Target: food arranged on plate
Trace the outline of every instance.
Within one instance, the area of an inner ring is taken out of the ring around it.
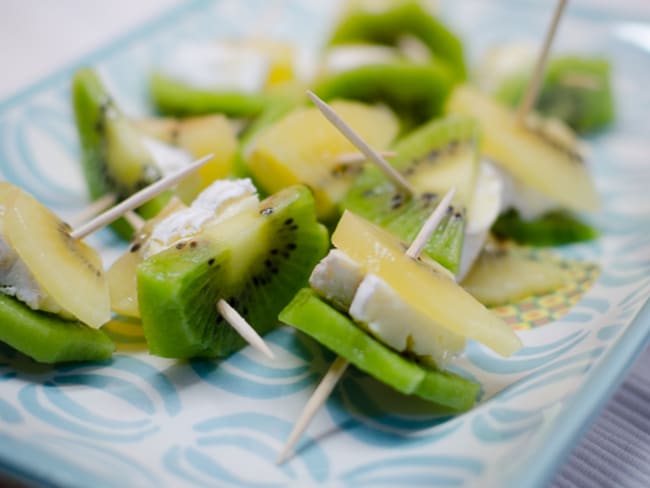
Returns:
[[[339,355],[298,423],[282,459],[350,363],[404,394],[418,396],[458,413],[474,406],[480,385],[447,368],[472,339],[504,357],[513,354],[523,345],[515,332],[487,308],[555,290],[567,282],[566,270],[543,254],[531,255],[526,246],[554,246],[594,239],[598,234],[587,218],[600,207],[584,147],[577,135],[604,128],[614,117],[608,62],[575,55],[554,57],[543,70],[564,1],[560,5],[537,63],[529,49],[512,45],[490,51],[471,79],[460,40],[417,0],[405,0],[377,10],[354,1],[338,21],[311,77],[301,78],[295,65],[298,48],[281,42],[244,41],[180,43],[150,75],[152,104],[162,116],[128,117],[94,69],[82,67],[72,79],[72,100],[82,152],[80,164],[91,199],[118,205],[74,230],[25,192],[7,182],[0,182],[0,340],[40,362],[103,360],[116,348],[101,328],[115,314],[140,320],[150,354],[177,359],[226,357],[249,343],[273,357],[262,336],[282,323],[295,327]],[[100,255],[82,240],[87,234],[107,224],[130,244],[105,273]]]

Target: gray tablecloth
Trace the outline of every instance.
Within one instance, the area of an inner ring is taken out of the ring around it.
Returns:
[[[650,348],[648,348],[631,369],[618,389],[567,459],[565,464],[561,466],[551,485],[555,488],[594,487],[650,487],[650,377],[648,373],[650,366]]]

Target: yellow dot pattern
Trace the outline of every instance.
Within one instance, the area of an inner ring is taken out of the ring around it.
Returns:
[[[564,286],[552,293],[538,296],[531,296],[511,304],[499,306],[492,308],[493,312],[516,330],[525,330],[537,327],[559,319],[567,313],[581,298],[597,280],[600,270],[597,264],[575,261],[563,260],[559,258],[555,258],[561,266],[569,272],[569,278]]]

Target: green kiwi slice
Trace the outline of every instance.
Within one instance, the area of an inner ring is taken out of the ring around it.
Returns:
[[[161,73],[154,73],[150,79],[150,94],[157,109],[163,114],[177,117],[221,113],[233,117],[250,117],[259,114],[263,109],[267,100],[267,96],[260,93],[248,93],[233,91],[213,90],[194,87],[188,84],[170,78]]]
[[[326,101],[338,98],[358,100],[368,103],[385,103],[400,116],[405,127],[415,127],[442,113],[445,102],[453,85],[452,79],[446,65],[434,60],[431,64],[419,64],[407,61],[402,61],[391,63],[365,65],[325,77],[315,87],[314,92]]]
[[[217,312],[216,304],[219,299],[224,299],[240,313],[261,335],[276,327],[278,313],[306,283],[313,268],[328,250],[327,230],[317,222],[313,199],[307,187],[294,185],[262,201],[257,209],[240,213],[204,231],[191,240],[179,242],[176,246],[150,257],[139,265],[137,271],[138,297],[145,336],[152,354],[166,357],[181,358],[225,356],[247,344],[224,320]]]
[[[509,239],[521,244],[537,246],[554,246],[589,241],[598,237],[599,233],[595,228],[581,221],[578,217],[564,210],[551,211],[533,220],[524,220],[515,209],[510,209],[498,217],[491,230],[495,237],[501,240]]]
[[[77,361],[97,361],[109,359],[115,348],[113,342],[101,331],[90,327],[76,320],[66,320],[56,315],[33,310],[23,303],[0,292],[0,340],[26,355],[39,362],[46,363],[55,363]]]
[[[400,38],[409,35],[415,37],[428,47],[434,59],[438,59],[444,62],[449,68],[456,80],[462,80],[466,78],[466,69],[461,41],[438,20],[434,17],[422,6],[420,2],[411,0],[402,2],[395,2],[393,6],[382,11],[374,11],[362,9],[354,9],[344,17],[336,28],[330,40],[330,45],[347,44],[358,42],[366,42],[393,46],[399,43]]]
[[[151,154],[143,144],[140,133],[131,122],[120,110],[95,72],[87,67],[76,71],[73,81],[73,101],[77,127],[83,153],[82,166],[91,197],[95,199],[109,193],[115,194],[120,201],[161,178],[162,174]],[[171,193],[167,192],[151,200],[137,210],[145,218],[152,218],[162,209],[170,197]],[[119,234],[126,238],[131,236],[133,230],[127,222],[121,219],[111,225]]]
[[[607,60],[600,58],[589,58],[573,56],[556,57],[550,61],[536,107],[541,114],[561,119],[578,133],[585,134],[596,131],[610,124],[614,118],[614,102],[610,79],[610,65]],[[514,107],[518,104],[528,83],[528,73],[515,75],[503,81],[495,96],[504,103]]]
[[[301,290],[280,314],[280,320],[302,331],[367,373],[402,393],[415,395],[458,411],[465,411],[472,407],[479,390],[479,385],[455,374],[427,368],[400,355],[371,337],[346,316],[318,298],[313,290],[306,288]]]
[[[366,165],[343,201],[343,207],[390,231],[406,242],[411,242],[430,214],[451,186],[457,186],[457,196],[449,207],[447,215],[435,231],[424,250],[428,255],[454,273],[458,270],[463,242],[467,207],[471,201],[478,167],[478,129],[476,123],[469,118],[455,116],[431,121],[400,140],[394,147],[396,156],[391,162],[407,179],[418,193],[413,199],[400,192],[375,166]]]

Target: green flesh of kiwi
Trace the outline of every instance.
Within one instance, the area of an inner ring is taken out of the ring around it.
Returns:
[[[445,101],[453,85],[447,66],[435,62],[425,65],[405,61],[396,63],[366,65],[326,77],[318,83],[313,91],[326,101],[337,98],[358,100],[368,103],[385,103],[399,115],[406,128],[417,126],[442,113]]]
[[[529,221],[522,219],[517,210],[511,209],[499,216],[492,228],[492,232],[497,239],[504,240],[509,239],[521,244],[537,246],[555,246],[593,240],[599,236],[598,231],[591,226],[581,221],[575,216],[566,211],[559,210],[549,212],[535,219]]]
[[[144,331],[151,353],[165,357],[180,358],[225,356],[247,344],[218,313],[216,306],[218,299],[224,299],[240,313],[261,335],[276,327],[278,313],[307,281],[312,269],[328,250],[328,240],[325,228],[317,223],[312,194],[304,187],[294,185],[262,201],[254,214],[238,215],[203,232],[190,241],[183,242],[149,258],[138,266],[137,274],[139,303]]]
[[[472,407],[478,393],[479,385],[452,373],[438,371],[424,367],[395,352],[373,338],[356,325],[345,315],[318,298],[312,289],[302,289],[293,300],[280,314],[280,320],[302,331],[367,373],[404,394],[412,394],[458,411],[463,411]]]
[[[395,6],[379,12],[360,10],[352,11],[340,22],[330,40],[330,45],[337,45],[364,42],[395,46],[403,36],[410,35],[418,39],[429,48],[434,59],[442,61],[448,66],[455,79],[459,81],[466,78],[466,69],[464,60],[462,44],[458,38],[445,27],[442,23],[432,16],[426,10],[419,1],[408,1],[406,2],[396,2]]]
[[[408,180],[418,192],[415,198],[409,198],[401,192],[374,166],[366,165],[343,201],[343,207],[390,231],[405,242],[411,242],[446,192],[453,186],[457,186],[457,195],[444,218],[423,250],[431,257],[454,273],[458,270],[463,242],[466,210],[472,196],[478,165],[478,132],[476,124],[470,119],[463,117],[449,117],[428,123],[399,141],[394,148],[397,155],[391,162]]]
[[[108,193],[115,194],[119,202],[161,178],[161,172],[140,138],[141,134],[121,112],[94,71],[84,67],[75,74],[73,82],[73,100],[77,126],[83,153],[82,164],[90,195],[94,200]],[[162,209],[170,197],[170,193],[166,192],[151,200],[137,210],[145,218],[152,218]],[[133,230],[125,220],[119,220],[111,226],[121,235],[126,238],[131,236]]]
[[[614,118],[614,102],[610,79],[610,66],[608,60],[597,58],[584,58],[573,56],[556,57],[550,61],[536,106],[537,110],[544,115],[561,119],[578,133],[585,134],[601,129],[611,123]],[[496,92],[496,97],[504,103],[514,107],[518,104],[528,83],[528,74],[519,74],[505,80]]]
[[[0,293],[0,340],[39,362],[46,363],[56,363],[76,361],[97,361],[109,359],[115,347],[111,340],[102,332],[75,320],[65,320],[56,315],[33,310],[23,303],[12,297]]]
[[[179,117],[201,115],[215,113],[222,113],[231,117],[250,117],[259,114],[266,104],[267,98],[264,94],[254,94],[232,91],[209,90],[195,87],[171,79],[160,73],[154,73],[150,80],[150,92],[154,104],[162,114]]]

